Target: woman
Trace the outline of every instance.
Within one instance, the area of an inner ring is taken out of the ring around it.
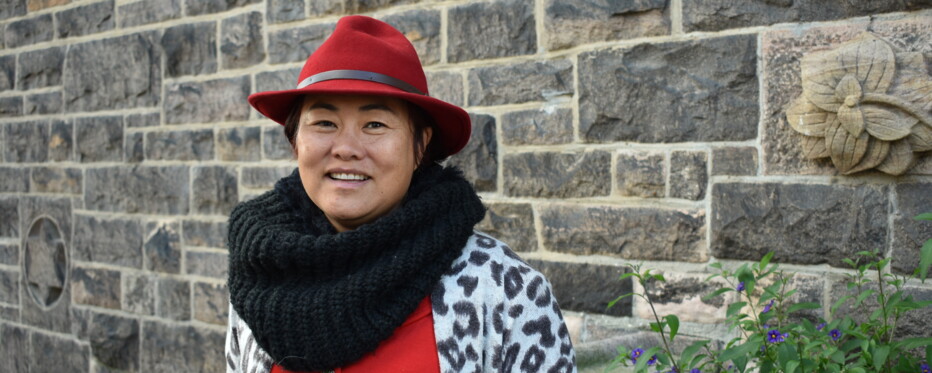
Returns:
[[[278,182],[273,190],[236,207],[230,216],[230,306],[226,351],[228,372],[336,371],[341,372],[575,372],[575,357],[567,330],[547,281],[500,242],[472,229],[486,214],[477,194],[457,170],[440,166],[438,162],[464,148],[471,130],[468,114],[460,108],[428,96],[426,79],[414,48],[401,33],[383,22],[360,15],[340,19],[333,34],[308,58],[295,90],[255,93],[248,100],[261,113],[282,124],[298,161],[296,172]]]

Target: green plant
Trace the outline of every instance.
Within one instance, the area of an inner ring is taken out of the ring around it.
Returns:
[[[630,293],[621,296],[609,303],[609,307],[627,296],[643,298],[649,306],[655,320],[649,326],[661,336],[662,345],[645,349],[620,347],[617,355],[610,366],[633,366],[637,373],[651,370],[689,373],[757,370],[762,373],[777,372],[915,372],[930,373],[928,361],[932,356],[932,338],[909,338],[897,340],[895,331],[905,313],[932,305],[932,301],[917,301],[904,292],[903,286],[914,277],[925,282],[932,259],[932,238],[921,247],[919,267],[911,275],[899,275],[887,270],[891,259],[882,257],[876,252],[859,252],[855,258],[845,260],[854,270],[848,277],[847,285],[852,294],[843,296],[831,306],[826,319],[800,313],[806,310],[822,310],[821,303],[794,303],[790,300],[797,291],[791,287],[792,276],[779,269],[779,265],[771,262],[774,253],[770,252],[758,262],[729,269],[718,263],[710,264],[713,273],[707,280],[718,279],[726,285],[707,295],[704,300],[733,292],[738,300],[729,304],[726,311],[726,323],[739,335],[719,346],[707,339],[694,342],[677,354],[670,348],[679,331],[679,318],[675,315],[658,315],[651,299],[646,293]],[[640,265],[631,265],[631,271],[620,277],[636,279],[644,290],[651,281],[665,282],[664,276]],[[916,220],[932,220],[932,213],[917,215]]]

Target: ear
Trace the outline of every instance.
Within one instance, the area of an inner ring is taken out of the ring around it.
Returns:
[[[432,139],[433,128],[428,126],[423,130],[421,134],[422,140],[421,146],[418,150],[419,155],[417,159],[423,161],[427,146],[430,144],[431,137]],[[420,163],[415,166],[420,166]]]

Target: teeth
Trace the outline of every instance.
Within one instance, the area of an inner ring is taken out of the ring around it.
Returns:
[[[367,176],[355,174],[343,173],[330,173],[330,177],[337,180],[360,181],[367,180],[368,178]]]

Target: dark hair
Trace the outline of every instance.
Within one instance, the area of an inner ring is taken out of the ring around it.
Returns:
[[[419,106],[410,102],[405,101],[407,105],[408,112],[414,137],[413,146],[413,153],[419,169],[432,163],[438,163],[442,161],[446,158],[440,151],[440,136],[439,129],[435,122],[433,117],[425,110]],[[284,124],[284,133],[295,152],[295,137],[300,120],[301,112],[303,105],[303,96],[295,99],[290,112]],[[432,129],[432,134],[430,142],[424,148],[425,131],[428,127]],[[418,150],[424,149],[423,154]]]

